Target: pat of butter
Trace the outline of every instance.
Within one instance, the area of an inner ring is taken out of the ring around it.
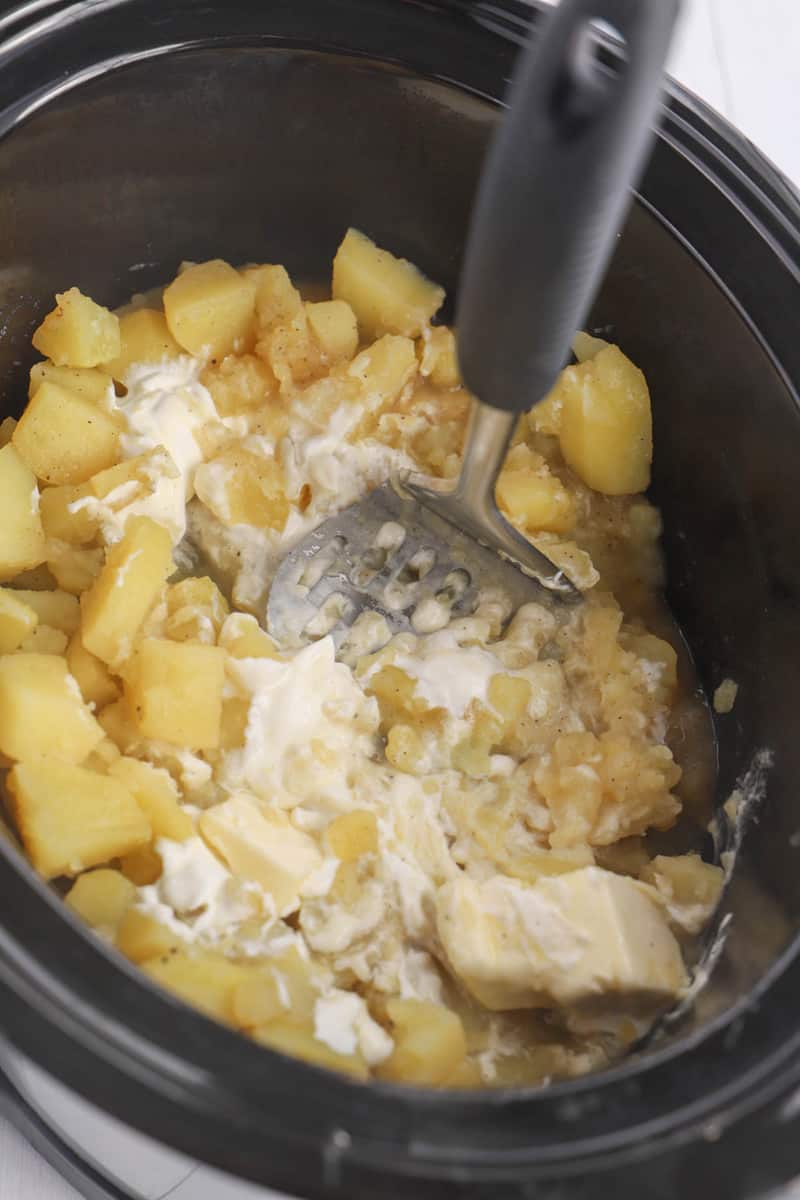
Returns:
[[[491,1010],[578,1004],[604,997],[634,997],[639,1004],[656,1008],[676,995],[687,981],[678,943],[670,930],[661,908],[636,881],[590,866],[559,876],[544,877],[531,886],[499,875],[480,883],[464,876],[443,885],[437,895],[437,929],[452,970],[479,1001]]]
[[[273,897],[279,913],[284,914],[296,907],[300,890],[305,882],[322,864],[322,856],[312,838],[295,828],[284,813],[278,810],[262,808],[246,797],[235,796],[204,813],[199,822],[201,835],[222,857],[234,875],[242,879],[256,882]]]

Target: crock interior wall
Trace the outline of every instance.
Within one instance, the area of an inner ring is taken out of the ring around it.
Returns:
[[[182,258],[283,261],[302,278],[324,274],[344,228],[351,223],[415,261],[453,292],[473,190],[496,108],[455,88],[413,79],[385,65],[310,53],[226,48],[194,51],[140,63],[88,83],[53,102],[6,138],[0,152],[0,380],[3,412],[17,413],[23,403],[30,334],[58,290],[73,283],[111,306],[171,275]],[[793,486],[800,433],[795,405],[765,351],[737,310],[691,256],[649,211],[640,206],[631,215],[591,321],[608,326],[649,377],[657,424],[654,496],[664,511],[671,600],[687,633],[706,687],[729,675],[742,685],[734,714],[719,723],[723,795],[756,750],[767,742],[778,750],[767,809],[754,827],[729,901],[736,916],[721,968],[701,1000],[702,1019],[716,1015],[753,984],[784,944],[800,904],[800,880],[790,865],[789,837],[797,821],[793,781],[800,771],[790,690],[797,678],[797,637],[789,634],[797,612],[800,521]]]

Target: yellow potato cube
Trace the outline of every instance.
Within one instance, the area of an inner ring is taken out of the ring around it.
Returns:
[[[104,775],[116,759],[120,758],[120,752],[117,746],[105,735],[103,740],[99,742],[92,752],[81,765],[88,769]]]
[[[116,945],[122,954],[132,962],[141,963],[151,959],[160,959],[173,954],[183,948],[182,940],[167,927],[145,913],[130,907],[121,918],[116,933]]]
[[[284,952],[272,958],[235,989],[232,998],[232,1019],[239,1027],[250,1028],[265,1024],[284,1013],[289,1013],[297,1020],[311,1019],[319,992],[313,981],[311,965],[293,945]]]
[[[320,348],[311,331],[305,311],[301,310],[289,320],[275,323],[260,337],[255,346],[256,354],[266,362],[282,390],[290,392],[294,384],[308,381],[322,370],[322,357]]]
[[[413,726],[403,723],[398,723],[389,728],[386,741],[385,754],[388,762],[399,770],[415,774],[424,759],[424,748],[421,738]]]
[[[120,351],[119,321],[114,314],[82,294],[77,288],[73,287],[64,293],[56,295],[57,306],[45,318],[32,337],[33,346],[56,365],[81,368],[94,367],[116,357]]]
[[[643,491],[649,486],[652,455],[652,423],[649,392],[642,372],[615,346],[609,346],[594,357],[563,372],[558,386],[563,398],[560,435],[561,448],[565,461],[588,486],[606,495],[624,495]]]
[[[366,854],[375,853],[378,848],[378,828],[375,814],[368,810],[353,810],[334,819],[325,831],[330,852],[344,862],[352,862]]]
[[[94,474],[116,462],[119,454],[119,429],[114,419],[85,397],[49,382],[42,382],[15,429],[12,443],[33,472],[44,482],[57,485],[84,483]]]
[[[219,364],[206,366],[201,375],[201,381],[210,392],[219,416],[223,418],[252,411],[261,407],[276,391],[276,380],[268,364],[254,355],[227,355]]]
[[[434,386],[448,389],[460,386],[461,378],[457,359],[455,335],[448,326],[438,326],[430,329],[420,345],[421,349],[420,368],[422,375],[428,377]]]
[[[395,401],[406,386],[415,376],[418,366],[414,344],[410,338],[386,334],[357,355],[348,368],[348,375],[359,380],[362,399],[367,409],[372,412],[385,407]]]
[[[146,638],[138,645],[129,680],[125,682],[125,695],[141,735],[192,749],[213,749],[219,745],[223,686],[225,670],[225,651],[217,647],[186,642],[179,643],[157,638]]]
[[[20,573],[44,562],[46,554],[46,542],[39,509],[39,493],[35,476],[12,443],[0,448],[0,511],[4,515],[0,527],[0,581],[11,579]]]
[[[223,260],[212,260],[189,267],[179,275],[164,291],[164,310],[170,333],[179,345],[193,355],[218,360],[230,353],[246,349],[254,334],[256,287],[252,281],[243,277]]]
[[[164,527],[146,517],[133,517],[127,523],[123,538],[110,548],[105,565],[91,589],[81,597],[82,619],[82,638],[85,648],[112,667],[129,656],[136,636],[173,569],[171,537]]]
[[[78,686],[69,673],[66,661],[59,656],[31,653],[0,657],[0,751],[13,759],[26,761],[46,756],[74,764],[83,761],[103,737],[103,731],[83,701]]]
[[[97,719],[108,739],[112,741],[122,753],[128,753],[136,747],[142,740],[142,736],[136,726],[127,701],[124,696],[105,707],[98,714]]]
[[[578,362],[583,362],[593,358],[602,350],[606,349],[611,344],[607,341],[582,331],[575,333],[572,344],[573,352]]]
[[[120,870],[126,878],[137,887],[149,886],[158,881],[163,871],[163,864],[161,858],[152,846],[144,846],[120,857]]]
[[[106,862],[147,843],[151,836],[149,824],[130,793],[118,782],[79,766],[50,760],[17,764],[9,773],[7,785],[12,798],[14,818],[27,853],[36,869],[47,879],[63,875],[74,876],[90,867]]]
[[[133,363],[157,363],[174,358],[182,353],[181,347],[171,334],[164,313],[150,308],[139,308],[128,312],[119,318],[120,344],[119,354],[104,364],[104,369],[115,379],[122,381],[129,366]]]
[[[59,547],[55,549],[51,546],[47,564],[60,589],[76,597],[91,587],[101,570],[105,559],[104,551],[100,548]]]
[[[101,406],[113,395],[113,381],[111,376],[106,370],[102,371],[94,368],[75,368],[56,365],[48,360],[35,364],[31,369],[28,396],[31,400],[43,382],[49,382],[69,391],[75,392],[95,404]]]
[[[708,921],[719,900],[724,884],[724,872],[720,867],[703,861],[698,854],[691,853],[684,855],[665,856],[657,855],[642,871],[639,878],[655,887],[664,899],[671,919],[689,933],[699,933]]]
[[[502,470],[497,482],[497,497],[500,507],[511,522],[523,530],[568,533],[573,529],[576,518],[576,511],[573,499],[561,482],[554,476],[546,472],[536,473],[527,469],[511,469],[507,467]]]
[[[223,623],[229,612],[229,606],[216,584],[209,577],[195,577],[185,579],[168,587],[166,597],[168,616],[165,630],[168,637],[176,641],[191,640],[215,644]]]
[[[89,512],[89,507],[80,504],[90,494],[86,484],[45,487],[41,493],[39,503],[42,523],[46,537],[52,540],[64,542],[75,546],[84,545],[94,540],[98,526],[97,518]]]
[[[225,648],[230,656],[237,659],[248,658],[269,658],[274,659],[279,657],[279,648],[273,638],[263,630],[254,616],[237,612],[227,618],[220,632],[219,644]]]
[[[306,304],[305,308],[308,324],[321,349],[327,363],[331,364],[354,357],[358,344],[358,329],[355,315],[349,304],[342,300],[332,300]]]
[[[16,419],[11,417],[5,417],[0,422],[0,448],[6,446],[12,439],[17,423]]]
[[[442,304],[445,294],[443,289],[426,278],[413,264],[381,249],[361,232],[351,227],[340,245],[333,263],[332,293],[334,298],[347,301],[355,312],[359,325],[365,335],[376,337],[386,332],[413,337],[418,336]]]
[[[124,915],[135,900],[136,890],[133,884],[118,871],[107,868],[100,868],[80,875],[65,898],[66,903],[93,928],[116,928]]]
[[[285,480],[282,466],[273,458],[265,458],[248,450],[233,446],[225,450],[210,462],[200,465],[196,471],[194,483],[197,496],[219,520],[228,525],[244,523],[281,531],[284,527],[289,514],[290,505],[285,492]]]
[[[31,653],[60,656],[64,654],[67,648],[68,638],[62,631],[40,623],[36,628],[22,643],[19,648],[19,653]]]
[[[14,591],[6,588],[0,588],[0,654],[7,654],[17,649],[35,630],[39,620],[36,610],[19,598]]]
[[[342,1055],[316,1039],[311,1026],[298,1024],[289,1017],[277,1019],[254,1030],[252,1035],[256,1041],[269,1048],[320,1067],[342,1072],[363,1081],[368,1078],[368,1069],[361,1055]]]
[[[116,759],[107,772],[129,789],[150,821],[154,839],[165,838],[175,841],[185,841],[194,834],[194,826],[191,817],[180,808],[178,787],[166,770],[127,756],[123,756]]]
[[[66,657],[70,672],[77,682],[84,700],[88,704],[94,704],[98,711],[119,697],[120,691],[118,684],[109,671],[105,663],[85,649],[79,632],[75,632],[67,648]]]
[[[208,952],[178,952],[142,963],[142,968],[152,980],[184,1001],[220,1021],[228,1021],[231,1010],[231,995],[234,989],[242,980],[246,979],[251,968],[235,964],[221,955]]]
[[[387,1013],[393,1025],[392,1035],[395,1040],[395,1048],[391,1056],[378,1067],[378,1074],[387,1080],[432,1086],[443,1084],[453,1073],[465,1057],[467,1049],[463,1024],[456,1013],[440,1005],[416,1000],[391,999],[387,1004]]]
[[[22,589],[14,589],[17,598],[35,610],[41,622],[71,636],[77,629],[80,621],[79,602],[75,597],[62,590],[50,591],[37,591]]]
[[[283,266],[274,263],[244,267],[241,273],[244,279],[255,288],[255,304],[258,330],[260,335],[276,322],[289,321],[302,310],[302,299]]]

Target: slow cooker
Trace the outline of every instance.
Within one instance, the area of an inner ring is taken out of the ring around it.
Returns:
[[[734,713],[717,718],[717,803],[740,789],[739,817],[718,821],[718,847],[738,859],[708,946],[714,965],[694,1002],[624,1061],[601,1073],[544,1088],[458,1093],[358,1084],[259,1048],[152,989],[118,957],[85,932],[26,864],[11,838],[0,838],[0,1103],[86,1196],[232,1200],[270,1196],[591,1200],[596,1197],[765,1197],[800,1170],[800,974],[796,937],[800,912],[800,636],[800,409],[800,198],[751,145],[693,97],[673,86],[664,99],[657,142],[592,317],[592,328],[616,337],[648,376],[654,398],[656,455],[653,494],[664,514],[670,597],[708,694],[726,676],[740,684]],[[31,332],[67,283],[114,305],[170,276],[183,258],[282,261],[300,278],[320,277],[347,225],[359,226],[454,289],[473,192],[518,46],[543,17],[538,8],[508,0],[33,0],[0,14],[0,415],[19,412],[25,394]]]

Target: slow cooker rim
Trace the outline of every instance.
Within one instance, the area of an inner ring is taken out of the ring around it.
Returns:
[[[792,219],[787,223],[794,236],[796,245],[800,248],[800,211],[797,207],[797,198],[774,170],[752,146],[721,119],[712,114],[713,120],[709,121],[709,109],[679,88],[670,88],[670,95],[678,101],[699,120],[714,125],[720,137],[727,137],[729,143],[736,151],[738,156],[753,173],[752,179],[744,170],[742,174],[752,198],[765,205],[767,218],[771,215],[775,224],[770,234],[776,233],[779,224],[786,224],[787,213]],[[499,1104],[506,1105],[521,1099],[528,1101],[546,1096],[548,1100],[558,1100],[561,1095],[571,1095],[597,1089],[598,1085],[614,1081],[611,1077],[620,1072],[627,1078],[629,1072],[624,1068],[618,1068],[583,1080],[571,1081],[555,1085],[545,1093],[532,1093],[526,1088],[522,1097],[515,1092],[507,1093],[489,1094],[488,1100],[496,1100],[499,1096]],[[43,895],[39,898],[44,900],[50,911],[49,916],[57,919],[63,937],[66,958],[70,956],[70,946],[75,950],[75,933],[84,949],[88,947],[96,961],[106,960],[102,970],[108,970],[108,956],[98,947],[92,944],[90,936],[76,927],[65,933],[63,929],[65,915],[58,910],[51,896]],[[422,1104],[425,1108],[438,1103],[440,1096],[406,1090],[402,1090],[402,1096],[415,1106]],[[45,5],[39,0],[35,3],[24,5],[11,12],[21,16],[46,7],[57,7],[61,12],[65,6],[45,0]],[[793,958],[794,948],[790,947],[786,954],[773,966],[774,970],[764,984],[765,989],[783,972],[786,957]],[[185,1019],[202,1022],[205,1036],[211,1036],[211,1032],[230,1038],[229,1034],[216,1028],[203,1018],[190,1013]],[[511,16],[526,21],[530,15],[523,5],[510,3],[503,6]],[[498,9],[497,5],[491,6],[478,4],[461,6],[462,10],[473,9],[483,18],[488,7]],[[791,263],[795,271],[800,260],[800,252],[796,257],[788,253],[786,261],[787,266]],[[773,173],[768,179],[770,188],[766,190],[760,186],[759,176],[765,174]],[[698,1041],[705,1041],[713,1031],[707,1028],[699,1032]],[[488,1097],[484,1096],[479,1099],[473,1096],[467,1099],[468,1104],[485,1103]],[[131,970],[130,975],[137,989],[144,987],[151,990],[147,985],[141,984]],[[162,1006],[173,1007],[172,1003],[152,992]],[[329,1077],[321,1076],[312,1068],[301,1068],[305,1071],[312,1071],[313,1077],[319,1081]],[[668,1054],[669,1059],[673,1059],[687,1048],[684,1042],[678,1051]],[[735,1009],[724,1014],[726,1024],[735,1018]],[[450,9],[454,7],[446,0],[433,6]],[[4,936],[2,941],[7,957],[11,943]],[[445,1103],[452,1104],[452,1095],[444,1094]],[[648,1060],[640,1069],[650,1069],[652,1060]],[[772,235],[769,240],[775,252],[777,246]],[[718,146],[715,153],[724,161],[724,156]],[[196,47],[188,43],[180,49],[190,50]],[[357,1086],[335,1081],[348,1089]],[[35,880],[36,887],[41,888],[39,881]],[[114,972],[120,969],[113,963]],[[760,213],[759,222],[765,214]],[[16,871],[16,862],[11,869]],[[0,34],[4,27],[0,24]],[[71,921],[67,915],[67,925]],[[298,1064],[291,1063],[292,1068]],[[391,1089],[398,1092],[402,1089]],[[282,1060],[285,1064],[290,1060]]]

